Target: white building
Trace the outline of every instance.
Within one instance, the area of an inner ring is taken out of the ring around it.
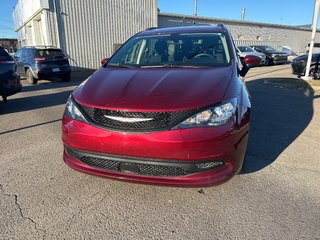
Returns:
[[[203,17],[166,13],[162,13],[158,15],[158,23],[159,27],[169,27],[195,25],[215,25],[222,22],[230,31],[237,45],[270,45],[279,49],[283,46],[290,46],[294,52],[300,53],[304,53],[311,38],[311,28],[306,26],[292,26],[245,21]],[[317,32],[316,38],[316,42],[320,42],[320,32]]]
[[[157,0],[52,0],[19,0],[14,10],[13,15],[15,29],[18,34],[19,46],[38,46],[42,45],[49,46],[55,46],[60,48],[69,55],[71,64],[75,67],[81,69],[95,69],[100,66],[100,60],[111,55],[116,47],[127,40],[132,35],[147,28],[157,26]]]

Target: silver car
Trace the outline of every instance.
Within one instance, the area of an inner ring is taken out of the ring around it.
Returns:
[[[252,55],[257,56],[261,58],[261,65],[265,65],[266,57],[267,56],[263,53],[257,52],[255,50],[248,46],[238,46],[236,47],[237,51],[238,55],[239,55],[240,59],[244,59],[244,57],[248,55]]]

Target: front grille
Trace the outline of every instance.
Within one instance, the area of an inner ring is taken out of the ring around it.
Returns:
[[[97,153],[88,152],[68,147],[66,149],[69,155],[74,158],[83,163],[91,167],[104,170],[111,172],[116,172],[124,174],[132,174],[145,176],[164,177],[179,177],[219,168],[225,166],[225,161],[221,160],[203,161],[205,162],[200,161],[192,162],[188,161],[186,162],[167,160],[159,160],[143,158],[122,157],[118,156],[108,155]]]
[[[197,112],[197,110],[188,111],[166,112],[132,112],[109,110],[89,107],[81,105],[80,107],[83,111],[89,120],[96,125],[109,129],[118,131],[141,132],[148,132],[164,130],[170,129]],[[129,122],[120,120],[110,119],[112,118],[132,119],[134,122]],[[140,121],[140,119],[144,121]]]

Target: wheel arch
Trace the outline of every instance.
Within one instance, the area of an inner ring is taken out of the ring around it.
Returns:
[[[312,62],[310,66],[310,71],[312,67],[317,66],[318,66],[320,70],[320,62]],[[303,71],[304,75],[305,77],[306,75],[306,70],[307,66],[306,66]]]
[[[27,65],[25,65],[24,67],[24,71],[25,75],[28,69],[31,71],[31,72],[33,76],[33,77],[37,77],[36,76],[31,66]]]

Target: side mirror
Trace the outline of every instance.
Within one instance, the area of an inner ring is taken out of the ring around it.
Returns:
[[[239,73],[240,75],[240,76],[244,77],[246,75],[250,68],[256,67],[260,65],[261,63],[261,58],[256,56],[250,55],[248,55],[244,57],[243,62],[244,64],[242,68]]]
[[[105,58],[101,60],[101,63],[102,65],[106,64],[109,60],[109,58]]]

